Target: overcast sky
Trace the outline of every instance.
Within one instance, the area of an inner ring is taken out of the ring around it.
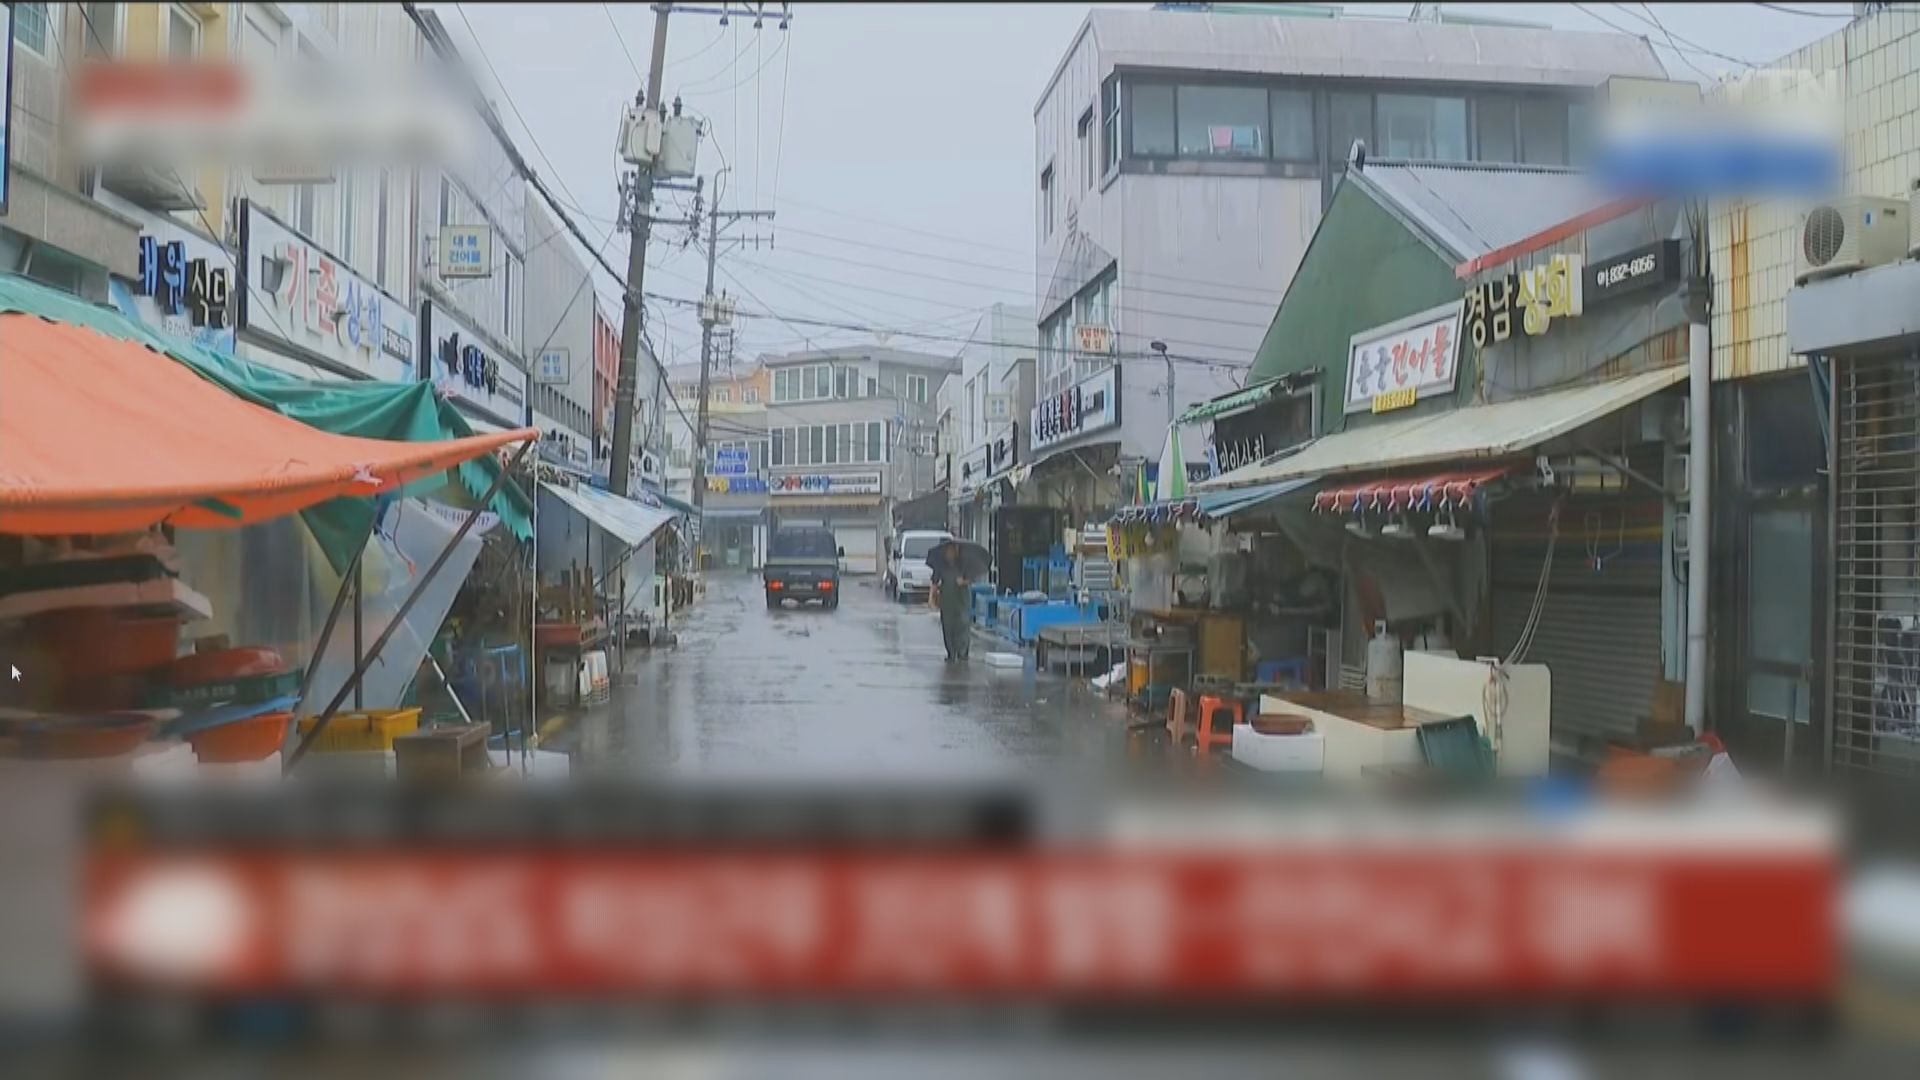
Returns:
[[[735,17],[723,29],[713,15],[675,14],[670,21],[665,87],[711,121],[712,139],[701,149],[701,173],[732,165],[724,186],[724,207],[774,209],[774,222],[741,222],[732,235],[774,237],[775,248],[723,250],[718,281],[747,310],[952,337],[952,342],[894,337],[895,345],[954,353],[984,307],[996,300],[1032,304],[1035,177],[1032,114],[1040,93],[1091,5],[1082,4],[958,5],[796,4],[788,30]],[[486,85],[498,74],[496,104],[522,152],[597,241],[608,237],[617,204],[614,142],[622,109],[643,84],[655,15],[643,4],[439,4],[432,4]],[[1535,21],[1558,28],[1610,32],[1606,22],[1651,40],[1674,77],[1705,78],[1737,68],[1736,60],[1764,64],[1845,25],[1850,4],[1791,3],[1782,6],[1829,15],[1792,14],[1755,4],[1449,4],[1444,9]],[[646,291],[694,299],[703,291],[704,255],[682,244],[686,229],[654,233]],[[737,322],[741,357],[871,336],[744,317]],[[699,327],[688,309],[653,305],[653,337],[671,363],[698,360]],[[1404,18],[1410,4],[1348,4],[1346,10]],[[602,305],[618,323],[618,289],[601,274]],[[612,236],[607,261],[625,267],[626,237]]]

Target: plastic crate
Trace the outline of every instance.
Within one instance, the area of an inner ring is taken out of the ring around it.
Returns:
[[[396,710],[373,710],[337,713],[328,723],[312,748],[319,751],[391,751],[394,737],[418,731],[421,709],[416,707]],[[318,716],[307,716],[300,719],[299,728],[303,738],[317,724]]]
[[[259,704],[298,692],[303,676],[303,671],[293,670],[270,675],[246,676],[221,682],[197,684],[183,687],[164,687],[153,690],[147,697],[150,707],[193,708],[228,702],[239,704]]]

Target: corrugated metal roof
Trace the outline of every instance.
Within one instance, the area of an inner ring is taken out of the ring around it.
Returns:
[[[544,482],[543,487],[592,522],[618,538],[630,547],[638,547],[671,522],[676,515],[668,509],[646,506],[639,502],[589,487],[568,488]]]
[[[1556,438],[1684,380],[1688,376],[1685,364],[1614,380],[1485,405],[1474,406],[1393,422],[1368,424],[1323,437],[1287,457],[1243,467],[1194,486],[1197,492],[1304,477],[1377,470],[1515,454]]]
[[[1309,19],[1274,16],[1096,9],[1088,16],[1104,65],[1378,79],[1593,87],[1614,74],[1666,78],[1664,67],[1646,39],[1614,33],[1347,19]]]
[[[1353,177],[1384,206],[1464,262],[1525,239],[1616,200],[1585,173],[1564,168],[1470,163],[1420,163],[1369,158]]]

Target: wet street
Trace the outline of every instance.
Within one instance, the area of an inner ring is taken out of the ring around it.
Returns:
[[[886,599],[878,578],[849,578],[838,610],[812,607],[767,610],[758,574],[710,573],[706,593],[676,626],[678,645],[629,653],[627,666],[637,685],[616,686],[612,702],[578,716],[552,745],[574,751],[576,771],[623,775],[898,778],[904,775],[1006,777],[1031,770],[1098,769],[1124,750],[1125,709],[1092,693],[1082,678],[1036,674],[1029,656],[1022,668],[995,669],[984,655],[1009,646],[976,633],[969,662],[946,663],[937,614],[924,603],[901,604]]]

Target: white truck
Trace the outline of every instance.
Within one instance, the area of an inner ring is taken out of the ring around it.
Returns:
[[[941,542],[953,538],[949,532],[938,530],[908,530],[898,534],[888,543],[885,588],[889,597],[903,602],[918,598],[924,601],[931,589],[931,570],[926,561],[927,554]]]

